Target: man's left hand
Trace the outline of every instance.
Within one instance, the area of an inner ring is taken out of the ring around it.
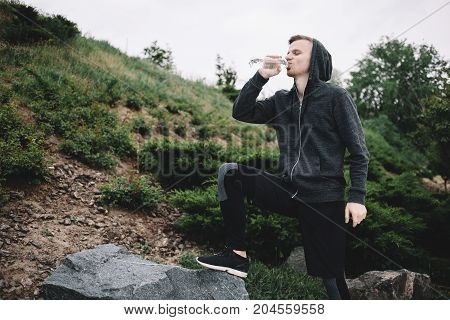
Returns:
[[[353,223],[353,227],[355,227],[360,223],[366,218],[367,211],[365,206],[361,204],[352,202],[348,202],[345,209],[345,223],[349,222],[350,215],[351,213]]]

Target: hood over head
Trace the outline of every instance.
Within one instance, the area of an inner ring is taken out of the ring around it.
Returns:
[[[304,99],[319,85],[320,81],[328,82],[331,78],[332,70],[332,59],[331,55],[320,41],[314,38],[313,39],[313,45],[311,55],[308,81],[306,86],[304,95]],[[293,99],[297,96],[296,92],[297,90],[295,81],[294,77],[294,84],[292,88],[293,95]],[[292,103],[290,110],[292,116],[294,108],[294,103]],[[306,108],[303,108],[302,113],[303,114]]]
[[[331,80],[332,68],[332,59],[331,55],[320,41],[314,38],[313,39],[313,45],[311,55],[309,71],[309,76],[308,80],[307,87],[315,86],[320,80],[325,82]],[[293,89],[297,88],[296,87],[294,78],[294,84]]]

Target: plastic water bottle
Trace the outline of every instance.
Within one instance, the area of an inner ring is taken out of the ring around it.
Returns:
[[[276,63],[278,63],[281,65],[284,65],[282,66],[287,67],[287,61],[284,59],[272,59],[276,61],[277,62],[275,63],[268,62],[264,64],[265,59],[259,58],[254,58],[249,61],[250,68],[251,67],[255,64],[260,63],[260,64],[263,63],[263,67],[271,69],[276,67]]]

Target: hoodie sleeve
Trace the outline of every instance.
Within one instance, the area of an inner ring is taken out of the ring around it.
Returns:
[[[351,186],[349,190],[349,197],[348,202],[355,202],[365,205],[366,185],[369,159],[370,155],[366,146],[364,134],[361,122],[357,112],[356,106],[348,92],[344,91],[345,92],[340,92],[333,107],[334,116],[339,134],[341,137],[350,154],[350,172]]]
[[[256,100],[262,88],[269,80],[262,77],[258,71],[257,71],[253,77],[243,86],[238,97],[236,99],[233,105],[232,116],[234,119],[249,123],[262,124],[270,124],[275,115],[275,102],[274,100],[275,96],[259,101]]]

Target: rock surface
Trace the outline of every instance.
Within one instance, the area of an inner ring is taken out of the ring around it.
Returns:
[[[295,270],[306,274],[307,272],[306,261],[304,252],[304,248],[301,246],[297,247],[295,247],[290,254],[288,258],[285,263],[287,265],[291,267]]]
[[[205,269],[199,270],[192,270],[174,265],[166,265],[146,260],[127,251],[122,247],[111,244],[104,244],[91,249],[68,255],[62,263],[45,281],[42,287],[43,299],[137,299],[164,300],[168,299],[175,300],[184,299],[197,300],[206,299],[249,299],[243,280],[235,276],[223,272]]]
[[[431,295],[431,290],[430,286],[431,282],[429,275],[412,272],[406,269],[402,269],[397,271],[369,271],[354,279],[347,279],[347,283],[350,293],[352,299],[373,300],[416,299],[430,299]]]

